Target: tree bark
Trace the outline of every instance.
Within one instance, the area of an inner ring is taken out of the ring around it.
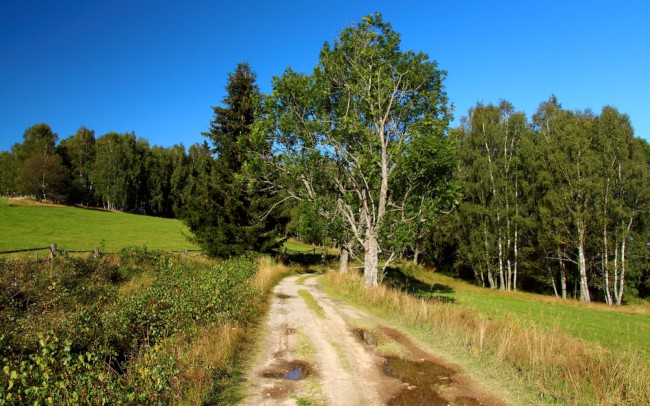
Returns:
[[[414,248],[413,259],[413,263],[414,265],[418,265],[418,261],[420,252],[419,248],[417,246]]]
[[[364,270],[364,284],[365,288],[375,288],[378,284],[377,276],[378,254],[378,244],[376,236],[369,230],[366,236],[365,247]]]
[[[625,260],[626,242],[626,238],[623,238],[621,242],[621,274],[620,276],[618,294],[616,298],[616,303],[618,306],[622,305],[622,301],[624,290],[625,268]]]
[[[585,251],[585,231],[582,225],[578,227],[578,235],[579,239],[578,244],[578,253],[579,259],[578,263],[580,278],[580,300],[587,303],[591,303],[588,284],[587,271]]]
[[[350,252],[347,246],[341,246],[340,249],[340,263],[339,272],[342,273],[347,273],[348,271],[348,267]]]

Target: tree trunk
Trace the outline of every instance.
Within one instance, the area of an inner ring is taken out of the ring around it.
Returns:
[[[503,252],[501,232],[499,232],[498,243],[498,255],[499,277],[499,288],[502,290],[506,290],[506,285],[504,275],[504,265]],[[498,220],[498,215],[497,218]]]
[[[420,250],[417,246],[414,248],[413,259],[413,263],[414,265],[418,265],[418,260],[420,252]]]
[[[585,232],[584,227],[580,226],[578,229],[578,235],[579,239],[578,244],[578,253],[579,259],[578,263],[580,278],[580,300],[587,303],[590,303],[590,296],[588,284],[587,271],[585,251]]]
[[[550,273],[550,278],[555,296],[557,298],[561,297],[559,296],[556,284],[555,276],[551,270]]]
[[[349,258],[350,253],[347,247],[341,245],[340,250],[340,263],[339,272],[342,273],[347,273],[348,270],[348,266]]]
[[[377,276],[378,256],[378,243],[375,235],[370,231],[368,231],[366,236],[364,266],[364,284],[365,288],[375,288],[378,284]]]
[[[618,294],[616,298],[616,303],[618,306],[622,305],[622,301],[624,290],[625,266],[626,239],[625,235],[621,242],[621,256],[620,260],[621,266],[621,272],[620,276]]]
[[[612,305],[612,300],[609,279],[608,246],[607,232],[606,225],[603,228],[603,249],[604,251],[602,259],[602,269],[604,280],[604,285],[605,300],[608,305]]]
[[[515,226],[514,248],[514,259],[513,278],[512,289],[513,291],[517,291],[517,286],[518,264],[518,228],[519,227]]]

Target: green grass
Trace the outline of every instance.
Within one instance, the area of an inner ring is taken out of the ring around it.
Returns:
[[[316,313],[318,317],[324,318],[325,314],[323,309],[318,303],[315,299],[307,290],[302,289],[297,292],[304,300],[309,308]]]
[[[283,248],[292,251],[303,253],[322,253],[327,250],[328,254],[336,255],[338,250],[329,248],[329,249],[325,249],[315,245],[304,243],[298,240],[290,238],[283,242]]]
[[[42,247],[48,246],[52,243],[56,243],[59,249],[76,250],[89,250],[97,247],[106,252],[115,252],[127,246],[146,246],[150,249],[169,250],[198,249],[198,247],[188,241],[186,236],[191,234],[185,225],[177,220],[121,213],[60,206],[48,206],[13,204],[13,200],[0,197],[0,251]]]
[[[478,287],[438,273],[424,270],[414,271],[414,277],[429,284],[437,284],[449,287],[454,291],[443,295],[455,299],[458,303],[477,310],[486,317],[503,319],[509,317],[524,320],[548,330],[556,326],[560,330],[587,341],[614,350],[627,349],[638,352],[650,362],[650,310],[649,306],[609,307],[599,304],[585,305],[572,300],[564,302],[552,297],[520,292],[506,292]]]

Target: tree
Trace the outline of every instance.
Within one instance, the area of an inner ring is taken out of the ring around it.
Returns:
[[[6,151],[0,151],[0,195],[11,195],[17,193],[17,162],[14,154]]]
[[[92,200],[93,187],[91,174],[95,160],[96,146],[94,131],[81,126],[77,131],[75,135],[61,141],[58,147],[59,154],[63,157],[65,163],[70,169],[72,177],[72,188],[71,192],[75,194],[74,200],[81,201],[88,203]]]
[[[43,155],[47,156],[56,154],[56,142],[58,138],[57,134],[53,133],[49,125],[44,123],[42,123],[30,127],[26,129],[23,135],[23,144],[15,144],[12,149],[19,162],[24,162],[29,158],[35,155]]]
[[[251,191],[252,173],[246,169],[250,154],[255,152],[250,138],[251,126],[255,120],[260,97],[255,75],[247,63],[240,63],[229,76],[226,88],[227,94],[222,101],[223,107],[213,107],[214,115],[209,132],[202,134],[211,141],[216,158],[206,157],[207,165],[205,172],[199,172],[192,182],[192,191],[187,197],[181,216],[195,236],[196,240],[209,255],[223,257],[239,255],[248,250],[267,252],[277,245],[277,218],[271,215],[265,215],[273,197],[262,191]]]
[[[323,46],[318,63],[312,75],[298,74],[289,69],[281,77],[274,80],[273,94],[267,99],[268,115],[260,126],[271,134],[271,145],[276,149],[269,162],[281,184],[275,184],[292,198],[314,201],[320,196],[329,196],[322,214],[331,217],[338,215],[345,220],[347,230],[364,249],[364,275],[366,288],[377,286],[378,256],[383,247],[390,260],[395,254],[386,241],[380,241],[381,228],[390,210],[399,210],[409,201],[401,194],[405,189],[391,187],[412,141],[443,138],[450,119],[446,95],[442,82],[446,74],[426,54],[400,50],[400,37],[378,13],[363,18],[359,24],[344,29],[334,42]]]
[[[65,197],[61,194],[67,173],[59,155],[47,155],[35,154],[25,161],[19,175],[19,182],[20,190],[23,194],[35,196],[41,200],[48,200],[62,201]]]
[[[516,290],[519,264],[521,227],[519,214],[522,209],[521,194],[521,173],[520,142],[529,129],[524,114],[515,112],[513,106],[504,100],[498,106],[478,104],[470,110],[467,118],[463,120],[463,124],[454,134],[461,156],[461,164],[460,173],[464,197],[460,209],[468,221],[463,221],[459,226],[465,237],[458,241],[465,260],[475,269],[477,280],[483,285],[487,284],[492,288],[498,287],[505,290]]]
[[[645,161],[645,153],[642,142],[634,137],[629,118],[612,107],[606,106],[595,120],[594,144],[602,156],[599,177],[599,197],[596,201],[594,212],[601,231],[601,244],[600,257],[604,297],[607,304],[622,304],[625,282],[628,271],[628,244],[634,241],[633,234],[644,234],[643,214],[647,213],[649,200],[648,166]],[[640,274],[639,257],[635,261],[631,261],[633,273]],[[642,250],[637,254],[643,256]]]
[[[138,143],[134,133],[117,134],[113,131],[98,138],[96,142],[96,157],[91,174],[95,188],[95,194],[107,210],[140,211],[138,205],[144,200],[140,198],[143,168],[143,149],[149,146],[145,143]]]

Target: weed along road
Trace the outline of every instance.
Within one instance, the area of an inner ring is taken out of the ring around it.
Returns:
[[[257,353],[253,355],[247,378],[247,397],[243,404],[252,405],[397,405],[500,405],[505,404],[477,388],[454,366],[444,364],[433,355],[418,346],[402,332],[390,328],[366,313],[329,296],[318,284],[319,274],[286,277],[275,289],[265,327],[260,335]]]

